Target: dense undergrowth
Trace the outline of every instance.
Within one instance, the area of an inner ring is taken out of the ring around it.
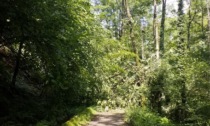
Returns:
[[[159,115],[153,112],[147,108],[135,107],[131,107],[127,109],[126,114],[126,121],[132,126],[175,126],[175,125],[171,123],[171,122],[168,118],[159,116]]]
[[[209,112],[208,113],[208,108],[204,107],[205,108],[200,108],[197,112],[190,117],[186,119],[182,122],[181,123],[169,118],[169,116],[165,115],[161,115],[156,112],[155,112],[150,109],[145,107],[133,106],[132,107],[128,107],[126,110],[126,114],[125,119],[127,123],[131,126],[208,126],[210,125],[210,121],[207,116]],[[202,115],[197,113],[206,113]]]

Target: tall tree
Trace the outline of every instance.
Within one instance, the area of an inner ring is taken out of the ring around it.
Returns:
[[[202,0],[201,3],[201,8],[202,12],[201,10],[202,14],[202,20],[201,18],[202,30],[201,28],[203,36],[204,36],[205,32],[204,34],[204,11],[205,13],[204,8],[204,0]]]
[[[135,57],[136,63],[137,66],[139,62],[139,60],[138,51],[136,45],[134,33],[133,29],[134,25],[134,21],[132,16],[130,12],[129,3],[129,1],[127,0],[122,0],[122,5],[123,3],[124,10],[127,16],[128,20],[129,30],[129,34],[132,46],[132,49],[135,54],[136,54],[136,59]]]
[[[189,2],[188,18],[188,22],[187,29],[187,48],[189,48],[190,42],[190,30],[192,21],[191,17],[192,19],[191,8],[191,0]]]
[[[157,71],[154,71],[156,78],[151,79],[150,92],[150,102],[153,110],[157,111],[160,115],[162,112],[162,98],[161,100],[162,94],[163,83],[160,81],[163,79],[163,75],[161,70],[159,69],[160,57],[160,44],[158,32],[158,27],[157,10],[157,1],[155,0],[153,0],[154,13],[153,14],[153,32],[154,40],[156,48],[156,60],[157,60],[155,64],[159,65]],[[162,23],[163,20],[161,20],[161,25],[161,30],[164,30],[164,23],[162,26],[163,21]],[[162,14],[162,16],[164,16],[166,15]],[[164,18],[165,21],[165,16]],[[162,32],[161,34],[163,35]]]
[[[210,7],[209,3],[210,5],[209,0],[206,0],[207,13],[208,19],[208,45],[210,49]]]
[[[158,26],[157,11],[157,1],[155,0],[153,0],[154,11],[153,22],[153,28],[154,40],[156,47],[156,59],[159,60],[160,56],[160,46],[158,32]]]
[[[22,52],[24,41],[24,39],[22,39],[21,41],[20,39],[18,51],[16,58],[16,62],[14,71],[11,83],[11,87],[15,87],[16,80],[19,70],[21,59]]]
[[[190,0],[188,2],[189,7],[188,8],[188,16],[187,31],[187,47],[189,50],[190,46],[189,48],[190,45],[191,37],[191,30],[192,24],[197,13],[196,9],[193,14],[192,11],[193,13],[192,8],[192,1]],[[196,0],[195,0],[195,4],[196,6],[198,1]],[[203,28],[203,22],[202,20],[202,25],[201,25]],[[202,17],[203,15],[203,10],[202,12]]]
[[[166,4],[167,0],[162,0],[162,15],[161,19],[160,34],[160,47],[161,55],[163,55],[164,51],[164,47],[165,33],[165,22],[166,8]]]
[[[184,24],[183,20],[184,16],[183,7],[183,0],[179,0],[178,5],[178,21],[177,25],[179,37],[177,45],[178,45],[179,54],[183,54],[184,49],[185,50],[184,35]]]
[[[177,25],[178,31],[179,32],[178,35],[179,35],[177,44],[177,48],[178,52],[177,52],[180,58],[185,58],[186,52],[186,44],[184,38],[184,24],[183,20],[184,18],[183,5],[184,7],[183,2],[183,0],[179,0],[178,5],[178,21]],[[180,113],[177,113],[178,119],[181,123],[186,117],[186,104],[187,100],[186,91],[185,77],[183,73],[183,63],[179,58],[177,64],[177,65],[179,76],[179,80],[180,86],[181,104],[181,106],[183,107],[179,108]]]

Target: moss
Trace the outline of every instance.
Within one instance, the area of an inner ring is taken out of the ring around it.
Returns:
[[[76,115],[72,118],[63,124],[62,126],[81,126],[88,123],[91,119],[92,117],[96,112],[93,108],[89,107],[87,108],[83,111],[77,115]]]

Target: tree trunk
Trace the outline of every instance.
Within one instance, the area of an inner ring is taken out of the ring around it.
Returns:
[[[141,50],[141,57],[143,61],[145,58],[144,49],[145,35],[145,31],[143,29],[142,32],[142,42],[141,47],[142,45]]]
[[[158,66],[160,62],[159,58],[160,60],[160,45],[159,40],[158,27],[157,12],[157,1],[155,0],[153,0],[154,5],[153,26],[153,30],[154,38],[156,53],[156,57],[157,61],[156,63]],[[162,99],[161,101],[162,94],[161,87],[158,83],[157,85],[154,86],[158,88],[154,90],[156,91],[152,91],[151,93],[152,93],[154,102],[152,103],[154,103],[153,108],[154,109],[160,114],[162,113]]]
[[[156,59],[159,60],[160,56],[160,44],[158,38],[158,28],[157,13],[157,4],[156,0],[153,0],[154,4],[154,11],[153,26],[154,40],[156,47]]]
[[[203,4],[203,0],[202,1],[202,23],[201,21],[202,27],[202,31],[204,37],[204,11]]]
[[[179,36],[177,49],[178,51],[178,55],[183,58],[185,58],[186,48],[186,44],[184,40],[184,31],[183,26],[184,28],[183,15],[184,17],[183,8],[183,0],[179,0],[178,7],[178,22],[177,27],[179,31]],[[180,122],[184,121],[184,120],[186,117],[186,108],[185,110],[187,100],[186,91],[185,77],[182,73],[184,68],[183,69],[183,64],[179,59],[178,62],[178,70],[180,77],[180,82],[181,88],[180,92],[181,98],[181,108],[183,108],[178,111],[180,111],[179,115],[176,116],[181,117],[183,118],[179,118],[178,122],[179,121]]]
[[[153,0],[153,4],[154,8],[153,13],[153,30],[154,42],[154,46],[156,44],[155,41],[155,31],[156,19],[157,15],[156,11],[157,7],[156,4],[156,0]]]
[[[190,40],[190,34],[191,36],[190,32],[191,24],[192,20],[191,22],[192,18],[191,13],[191,0],[188,2],[190,2],[189,5],[188,18],[187,32],[187,47],[189,50]]]
[[[122,2],[124,5],[124,9],[128,18],[129,21],[128,24],[130,27],[129,26],[130,30],[129,28],[130,33],[130,37],[133,51],[136,55],[136,59],[135,57],[137,66],[139,62],[137,47],[136,46],[134,35],[133,30],[133,28],[134,22],[131,14],[130,11],[128,4],[128,0],[121,0],[124,2]]]
[[[160,45],[158,37],[158,26],[156,26],[155,30],[155,34],[156,48],[156,59],[159,60],[160,56]],[[156,24],[157,24],[157,23],[156,22]]]
[[[16,62],[14,71],[11,84],[12,87],[15,87],[17,75],[18,75],[20,64],[21,56],[22,52],[21,51],[23,47],[23,42],[22,40],[19,44],[19,47],[16,59]]]
[[[168,0],[162,0],[162,15],[161,22],[160,37],[160,49],[162,56],[164,52],[164,39],[165,35],[164,37],[165,27],[165,20],[166,6],[166,1]]]
[[[178,7],[178,22],[177,27],[179,31],[179,39],[177,45],[178,50],[179,52],[177,53],[181,54],[185,53],[183,51],[185,50],[184,35],[184,31],[183,26],[184,28],[183,24],[184,26],[183,17],[184,13],[183,12],[183,0],[179,0]]]
[[[209,6],[210,8],[209,4],[209,0],[206,0],[207,11],[208,17],[208,47],[210,47],[210,13]]]
[[[124,0],[122,0],[121,7],[120,13],[121,11],[120,15],[121,19],[119,20],[121,21],[119,35],[120,40],[122,36],[123,36],[124,32],[124,20],[125,16],[124,5],[124,3],[125,5]]]

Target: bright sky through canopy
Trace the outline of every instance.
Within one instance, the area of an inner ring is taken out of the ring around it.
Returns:
[[[167,16],[172,17],[172,16],[176,16],[176,14],[178,14],[173,12],[177,12],[178,8],[178,0],[167,0],[166,4],[167,2],[167,7],[166,5],[167,9],[167,12],[166,10]],[[184,9],[183,10],[185,14],[187,10],[189,4],[188,4],[190,0],[184,0]]]

